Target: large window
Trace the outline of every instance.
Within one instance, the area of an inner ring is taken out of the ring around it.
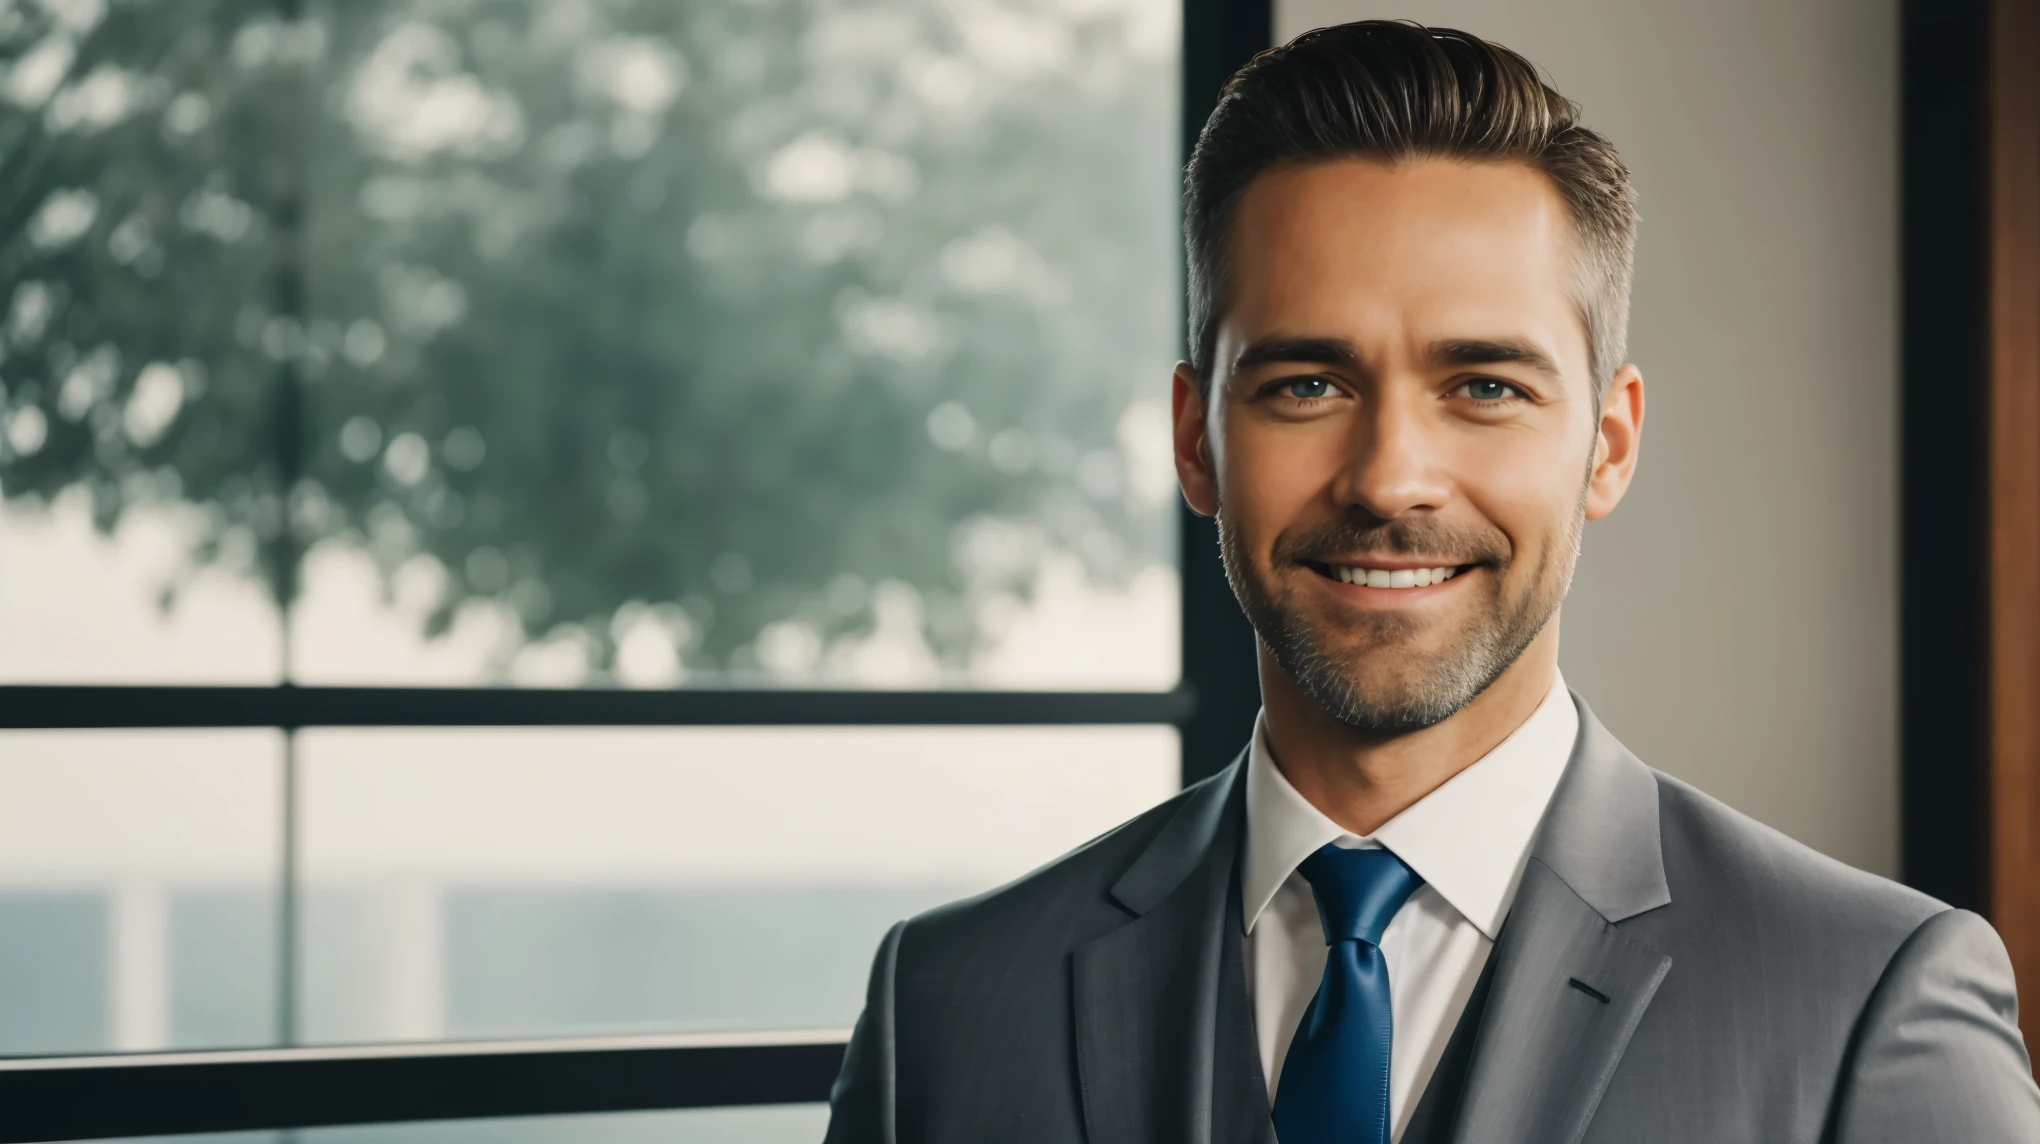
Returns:
[[[0,1057],[810,1029],[838,1041],[859,1007],[869,955],[892,920],[1007,880],[1171,794],[1182,776],[1175,725],[1189,717],[1166,383],[1179,346],[1180,3],[1157,0],[0,0],[0,685],[0,840]],[[618,1140],[712,1124],[717,1138],[808,1138],[813,1116],[698,1112],[613,1117]],[[582,1122],[531,1120],[518,1138],[584,1138]]]

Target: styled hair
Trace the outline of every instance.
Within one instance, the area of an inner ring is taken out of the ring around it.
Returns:
[[[1184,176],[1191,364],[1207,390],[1213,375],[1217,328],[1228,304],[1228,243],[1238,202],[1256,176],[1278,165],[1356,158],[1390,162],[1419,157],[1524,163],[1549,177],[1568,209],[1574,232],[1574,275],[1569,291],[1587,332],[1592,376],[1598,393],[1624,361],[1637,216],[1629,173],[1610,141],[1578,123],[1579,109],[1543,80],[1534,65],[1514,51],[1464,32],[1400,21],[1368,20],[1314,30],[1258,55],[1229,80],[1196,142]]]

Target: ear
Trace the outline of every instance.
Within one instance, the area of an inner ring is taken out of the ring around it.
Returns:
[[[1624,364],[1611,381],[1602,403],[1594,465],[1589,476],[1584,515],[1590,520],[1598,520],[1610,514],[1623,498],[1632,479],[1637,462],[1645,410],[1644,385],[1640,372],[1634,364]]]
[[[1218,509],[1218,491],[1204,398],[1194,371],[1187,362],[1179,362],[1175,369],[1172,386],[1173,439],[1175,463],[1182,492],[1190,508],[1201,516],[1214,516]]]

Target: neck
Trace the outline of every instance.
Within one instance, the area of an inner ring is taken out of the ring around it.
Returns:
[[[1369,733],[1344,724],[1327,713],[1278,664],[1265,646],[1260,647],[1259,662],[1268,743],[1279,771],[1304,798],[1344,830],[1365,837],[1494,749],[1531,715],[1548,694],[1555,677],[1558,645],[1557,615],[1508,669],[1466,706],[1448,718],[1427,728],[1395,734]]]

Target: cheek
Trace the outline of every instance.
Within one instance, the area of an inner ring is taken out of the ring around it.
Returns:
[[[1233,424],[1225,440],[1220,473],[1222,507],[1243,537],[1254,538],[1256,548],[1266,550],[1282,532],[1309,517],[1343,464],[1343,440],[1335,431],[1297,432],[1297,426],[1285,426],[1286,432],[1271,432],[1264,426],[1249,427]]]
[[[1567,532],[1576,511],[1585,474],[1584,445],[1576,458],[1571,442],[1558,449],[1548,437],[1528,434],[1485,434],[1462,453],[1458,467],[1461,493],[1480,515],[1508,536],[1517,557],[1534,556]]]

